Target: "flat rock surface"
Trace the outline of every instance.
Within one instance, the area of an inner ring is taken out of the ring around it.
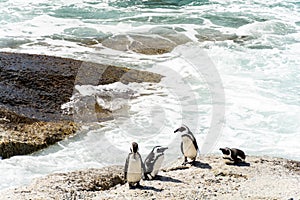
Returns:
[[[294,164],[292,168],[288,160],[276,158],[260,157],[247,157],[247,163],[239,166],[225,164],[221,156],[206,156],[208,157],[198,158],[195,166],[181,167],[182,159],[165,168],[164,172],[160,172],[160,176],[158,180],[140,182],[145,187],[142,189],[129,190],[127,184],[115,188],[110,190],[99,193],[94,199],[185,199],[250,199],[254,200],[261,199],[300,199],[300,178],[299,167]]]
[[[94,192],[97,191],[106,190],[118,184],[125,184],[123,173],[123,166],[111,166],[98,169],[90,169],[65,173],[57,173],[49,175],[43,178],[37,179],[29,186],[10,190],[6,193],[1,194],[1,199],[67,199],[84,199],[90,196],[94,196]]]
[[[251,156],[246,159],[247,163],[238,165],[226,165],[220,155],[210,155],[198,158],[195,166],[188,165],[184,167],[181,166],[182,161],[181,159],[165,167],[159,174],[156,180],[148,181],[141,181],[142,188],[129,190],[128,183],[124,184],[122,173],[123,167],[101,169],[95,170],[85,170],[67,173],[49,175],[44,178],[38,179],[28,186],[2,191],[0,194],[3,199],[93,199],[197,199],[251,199],[255,200],[260,199],[289,199],[300,200],[300,194],[299,185],[300,179],[299,162],[279,158],[261,157],[253,157]],[[112,181],[108,188],[101,187],[99,180]],[[107,177],[107,170],[110,175]],[[122,181],[118,180],[121,176]]]

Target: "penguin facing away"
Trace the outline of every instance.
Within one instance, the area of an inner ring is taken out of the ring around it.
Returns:
[[[230,148],[226,147],[227,148],[222,148],[218,149],[221,150],[224,156],[222,157],[225,159],[227,159],[231,161],[235,164],[245,162],[246,156],[244,152],[242,150],[234,148]]]
[[[189,129],[187,126],[183,125],[182,126],[174,131],[174,133],[180,132],[182,141],[181,144],[181,151],[184,156],[184,161],[182,164],[182,165],[186,165],[188,162],[187,158],[191,159],[192,161],[191,165],[192,164],[194,164],[196,159],[197,155],[199,149],[198,148],[197,142],[193,134]]]
[[[145,179],[149,179],[151,180],[155,178],[159,171],[161,166],[164,159],[164,151],[169,147],[155,146],[146,158],[144,162],[145,166]]]
[[[130,150],[131,152],[129,153],[127,158],[126,161],[124,170],[125,180],[127,180],[130,189],[134,188],[134,186],[137,187],[141,187],[139,182],[142,178],[144,169],[144,164],[143,164],[141,156],[138,151],[138,144],[135,142],[133,142]]]

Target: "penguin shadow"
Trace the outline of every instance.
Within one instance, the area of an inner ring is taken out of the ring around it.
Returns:
[[[178,179],[175,179],[171,177],[162,176],[160,175],[156,175],[156,178],[155,176],[154,180],[158,180],[164,182],[171,182],[178,183],[182,183],[182,181]]]
[[[228,165],[242,167],[249,167],[251,166],[250,163],[240,160],[235,161],[229,158],[225,157],[222,158],[225,160],[225,164]]]
[[[204,163],[199,161],[194,161],[192,165],[193,166],[198,168],[207,169],[212,169],[212,168],[208,163]]]
[[[133,189],[146,190],[151,190],[155,192],[159,192],[163,191],[163,189],[159,189],[152,186],[138,186],[140,187],[136,187]]]
[[[250,167],[251,166],[250,163],[244,162],[233,163],[227,162],[224,164],[228,165],[242,167]]]

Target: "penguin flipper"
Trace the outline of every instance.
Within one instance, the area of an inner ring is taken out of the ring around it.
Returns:
[[[153,180],[154,177],[150,174],[152,173],[144,173],[144,180]]]
[[[152,172],[154,163],[154,153],[151,152],[146,158],[144,162],[145,168],[145,172],[149,173]]]
[[[192,133],[191,131],[190,134],[192,137],[192,141],[194,146],[196,150],[197,152],[199,148],[198,147],[197,142],[195,137]]]
[[[184,156],[183,146],[183,142],[181,142],[181,151]]]
[[[198,152],[199,148],[198,147],[197,142],[195,138],[193,138],[193,144],[197,152]]]
[[[124,170],[124,177],[126,181],[127,179],[127,175],[128,167],[129,159],[131,152],[126,159]]]
[[[146,172],[144,162],[143,162],[140,154],[138,152],[137,155],[138,155],[141,162],[141,167],[144,174]]]

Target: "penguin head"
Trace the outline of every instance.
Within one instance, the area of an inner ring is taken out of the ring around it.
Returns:
[[[130,148],[131,152],[136,153],[137,153],[138,149],[138,144],[136,142],[132,142],[132,147]]]
[[[174,133],[180,132],[181,133],[189,133],[190,132],[189,128],[185,125],[182,125],[182,126],[174,131]]]
[[[230,148],[226,147],[227,148],[222,148],[218,149],[221,150],[224,155],[229,155],[230,153]]]
[[[168,147],[156,146],[154,147],[153,148],[152,152],[157,155],[165,153],[163,152],[168,149]]]

